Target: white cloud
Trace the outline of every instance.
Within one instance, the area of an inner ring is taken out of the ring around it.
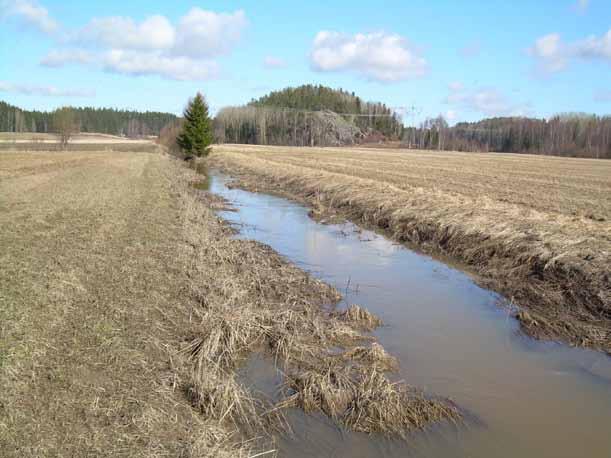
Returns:
[[[52,96],[61,97],[91,97],[95,95],[95,92],[91,90],[73,89],[64,90],[53,86],[35,86],[16,84],[0,81],[0,92],[4,92],[17,93],[27,95]]]
[[[552,33],[541,37],[537,39],[534,45],[530,50],[530,54],[538,60],[539,69],[549,73],[554,73],[565,69],[567,64],[567,57],[566,46],[562,43],[560,35],[556,33]]]
[[[548,34],[537,39],[534,45],[528,50],[530,55],[535,58],[538,71],[549,74],[558,72],[567,68],[570,62],[576,59],[591,60],[600,60],[611,64],[611,28],[605,34],[599,37],[592,35],[584,39],[569,43],[563,42],[560,35],[556,33]]]
[[[579,57],[584,58],[601,59],[611,63],[611,29],[609,29],[606,34],[600,37],[597,37],[593,35],[585,39],[578,42],[574,45],[574,54]]]
[[[41,60],[41,64],[48,67],[60,67],[70,63],[87,64],[94,62],[95,58],[90,52],[80,49],[65,49],[61,50],[53,50]]]
[[[179,22],[176,33],[176,44],[173,54],[194,57],[212,57],[226,54],[231,51],[240,39],[242,32],[247,25],[246,15],[242,9],[232,13],[217,13],[203,10],[199,8],[193,8]]]
[[[220,73],[220,66],[213,58],[229,53],[236,46],[247,23],[245,13],[241,10],[231,13],[219,13],[193,8],[173,25],[166,17],[159,15],[150,16],[139,22],[127,17],[111,17],[95,18],[76,32],[67,35],[66,42],[70,47],[53,50],[41,60],[41,64],[52,67],[57,67],[69,64],[87,65],[126,75],[155,75],[170,79],[181,80],[205,80],[217,77]]]
[[[275,69],[282,68],[286,67],[286,63],[283,59],[271,56],[266,56],[263,62],[264,67],[268,68],[269,69]]]
[[[158,75],[168,79],[181,80],[207,80],[218,76],[219,72],[219,65],[214,61],[199,60],[186,57],[179,57],[165,56],[152,52],[146,52],[119,50],[113,50],[103,55],[102,60],[103,68],[108,71],[129,75],[139,76],[144,75]]]
[[[510,102],[507,97],[495,88],[478,88],[472,89],[466,88],[462,83],[457,82],[449,84],[449,93],[445,100],[445,103],[469,111],[480,113],[488,117],[499,116],[525,116],[531,113],[529,105]],[[454,110],[448,110],[448,113],[455,113]]]
[[[57,22],[50,16],[48,10],[40,5],[34,0],[30,1],[26,0],[0,0],[0,17],[13,17],[17,18],[27,25],[34,27],[47,34],[51,34],[58,30],[59,26]]]
[[[311,64],[314,70],[325,72],[340,71],[351,71],[372,80],[387,82],[392,82],[424,76],[428,73],[428,65],[425,59],[400,35],[381,32],[365,34],[348,35],[333,31],[321,31],[316,35],[310,56]]]
[[[71,38],[72,43],[89,44],[121,49],[142,50],[164,50],[172,48],[175,43],[175,30],[166,17],[158,15],[154,15],[147,18],[139,24],[127,17],[117,17],[95,18]]]

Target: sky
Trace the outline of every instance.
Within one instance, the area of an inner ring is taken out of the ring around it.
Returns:
[[[56,0],[0,0],[0,100],[28,109],[50,110],[62,106],[91,106],[181,113],[188,99],[198,91],[204,92],[213,112],[227,105],[241,105],[272,90],[309,83],[351,90],[366,100],[383,102],[401,114],[406,124],[418,123],[427,117],[442,115],[452,124],[495,116],[527,116],[548,117],[561,112],[611,113],[611,0],[459,1],[444,0],[330,1],[289,2],[283,1],[238,1],[150,0],[69,2]]]

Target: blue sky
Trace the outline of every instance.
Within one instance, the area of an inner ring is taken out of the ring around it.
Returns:
[[[311,82],[351,90],[368,100],[381,101],[405,114],[404,122],[411,123],[408,107],[416,107],[415,121],[441,114],[453,122],[499,115],[528,115],[546,117],[558,112],[577,111],[611,114],[611,0],[484,1],[345,1],[305,2],[300,5],[283,1],[139,1],[69,2],[50,0],[0,0],[0,99],[28,109],[50,109],[65,105],[101,106],[180,113],[187,99],[199,90],[205,93],[213,110],[228,105],[243,104],[272,90]]]

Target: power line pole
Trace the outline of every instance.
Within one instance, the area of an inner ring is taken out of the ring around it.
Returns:
[[[422,108],[420,107],[416,107],[414,103],[410,106],[406,108],[412,120],[412,135],[410,139],[409,140],[409,146],[407,146],[411,149],[413,144],[415,144],[415,140],[416,130],[415,122],[416,116],[421,114],[422,112]]]

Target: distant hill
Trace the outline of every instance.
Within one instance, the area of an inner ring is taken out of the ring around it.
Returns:
[[[104,108],[81,107],[83,108],[72,108],[79,132],[100,133],[122,136],[135,137],[149,135],[158,135],[161,129],[171,122],[176,121],[177,117],[171,113],[153,112],[142,112]],[[53,112],[23,110],[0,100],[0,132],[19,132],[48,133],[53,132]]]
[[[274,91],[258,99],[251,101],[250,106],[286,108],[299,110],[322,111],[328,110],[341,115],[345,118],[350,120],[360,129],[378,132],[387,137],[392,137],[400,134],[401,123],[397,114],[383,103],[375,102],[368,102],[363,100],[353,92],[349,92],[342,89],[334,89],[320,85],[304,85],[297,87],[291,87],[278,91]]]
[[[368,102],[350,92],[318,85],[303,85],[272,92],[258,99],[253,100],[245,107],[229,107],[221,110],[217,116],[217,138],[222,141],[263,144],[323,146],[352,144],[371,139],[400,139],[403,127],[398,116],[392,109],[381,103]]]

